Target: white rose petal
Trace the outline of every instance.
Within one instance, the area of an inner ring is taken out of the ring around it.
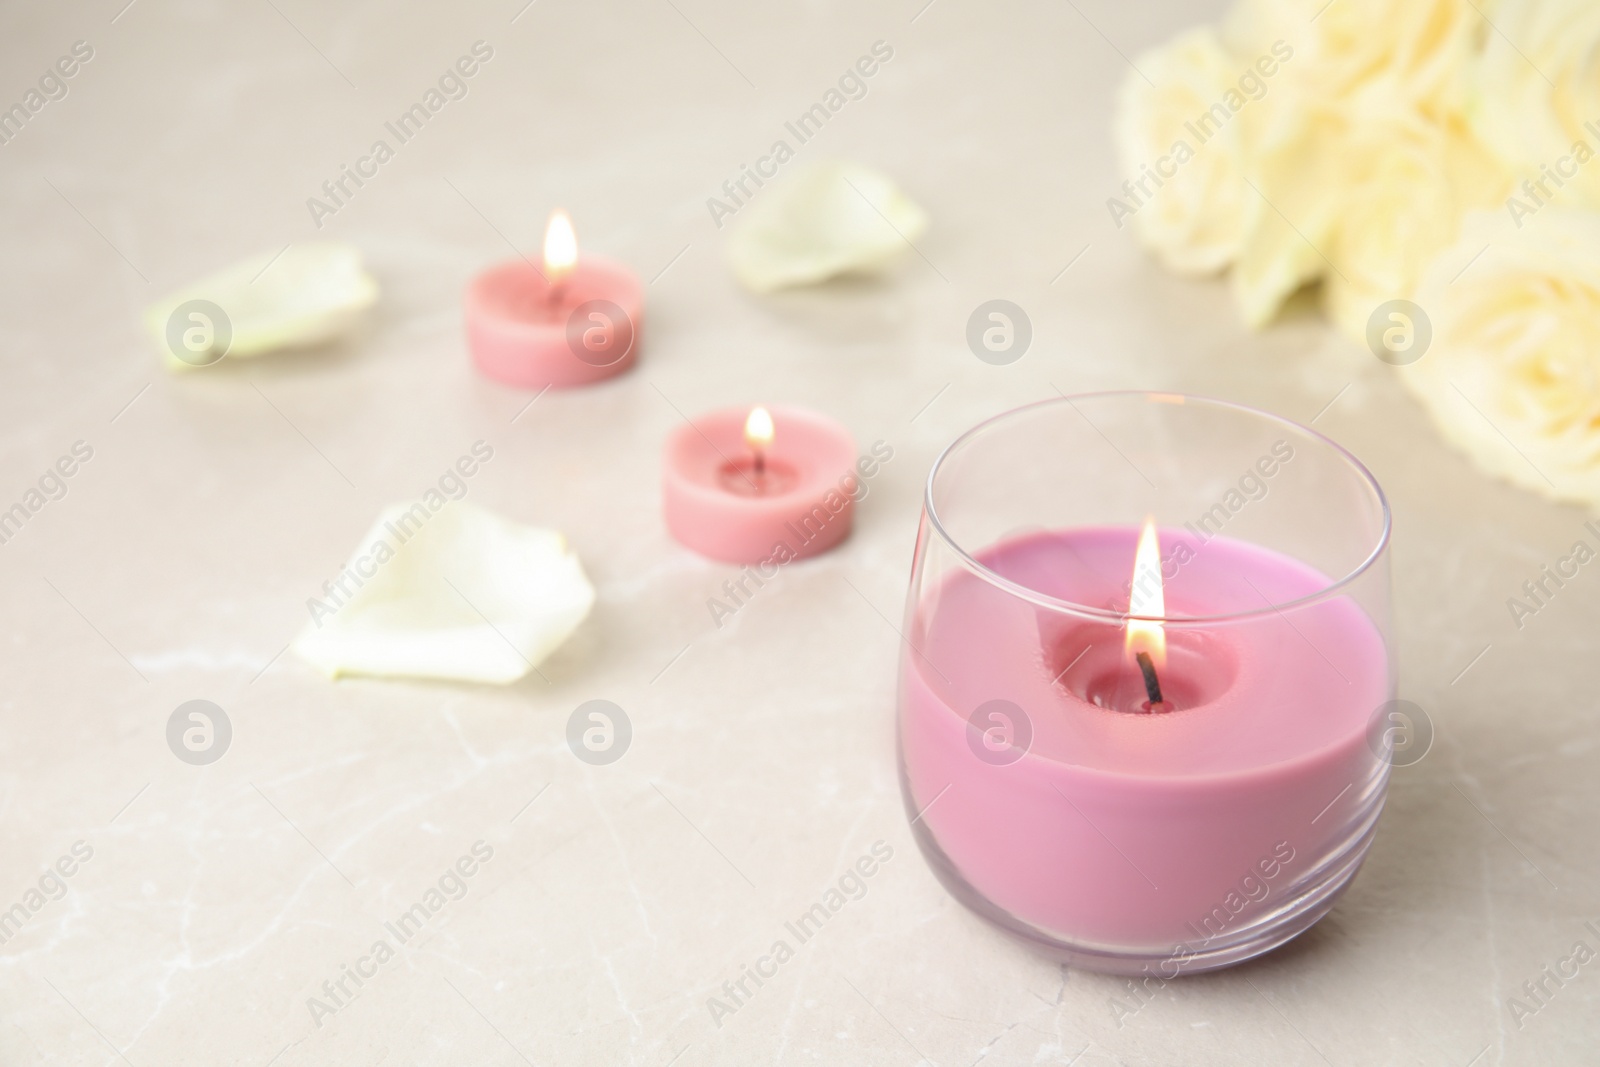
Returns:
[[[1243,223],[1245,123],[1231,118],[1202,143],[1190,127],[1234,89],[1242,67],[1225,52],[1214,31],[1204,27],[1188,31],[1170,43],[1140,56],[1122,83],[1113,127],[1121,163],[1129,184],[1118,195],[1123,206],[1132,209],[1132,222],[1139,239],[1171,270],[1193,274],[1213,273],[1231,264],[1238,250]]]
[[[760,191],[736,220],[727,244],[727,254],[736,277],[751,290],[764,293],[792,286],[812,284],[845,274],[866,274],[881,271],[900,258],[928,227],[928,215],[881,173],[847,162],[820,163]]]
[[[561,533],[520,525],[474,505],[452,501],[433,513],[422,503],[388,507],[360,543],[346,571],[353,595],[332,592],[312,603],[313,621],[293,642],[295,653],[330,675],[427,678],[506,684],[523,676],[563,643],[589,613],[596,594]]]
[[[378,284],[363,268],[360,252],[351,245],[332,242],[292,244],[280,254],[268,253],[234,265],[198,281],[154,305],[146,313],[146,323],[174,370],[213,363],[202,345],[210,342],[197,340],[190,344],[180,359],[169,341],[168,331],[173,313],[191,300],[206,300],[221,310],[227,325],[210,321],[207,314],[181,325],[200,331],[189,336],[199,339],[225,329],[232,334],[224,355],[234,359],[254,357],[277,349],[310,347],[331,341],[353,328],[378,298]]]
[[[1519,231],[1501,211],[1470,216],[1461,240],[1429,269],[1415,300],[1432,321],[1432,347],[1404,372],[1404,380],[1426,407],[1443,436],[1491,474],[1554,499],[1600,505],[1600,214],[1551,208]]]

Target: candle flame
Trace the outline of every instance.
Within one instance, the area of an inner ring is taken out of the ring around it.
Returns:
[[[775,427],[769,411],[764,406],[756,406],[751,411],[744,426],[744,437],[747,444],[754,453],[763,453],[770,448],[775,436]]]
[[[1125,650],[1130,659],[1142,652],[1148,653],[1156,669],[1164,668],[1166,663],[1166,640],[1163,624],[1158,619],[1165,615],[1164,595],[1159,543],[1153,517],[1146,518],[1137,546],[1132,577],[1129,616],[1143,616],[1148,618],[1129,618],[1126,625]]]
[[[551,213],[545,233],[543,255],[546,279],[553,285],[560,285],[572,272],[578,257],[576,237],[571,218],[564,210],[557,209]]]

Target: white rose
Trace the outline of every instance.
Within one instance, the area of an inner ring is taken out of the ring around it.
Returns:
[[[1404,106],[1439,118],[1457,111],[1464,98],[1465,71],[1484,21],[1470,0],[1291,0],[1238,0],[1225,21],[1224,39],[1235,53],[1253,52],[1278,39],[1286,41],[1296,52],[1295,79],[1307,96],[1382,113]]]
[[[1126,181],[1108,207],[1119,229],[1130,214],[1137,237],[1171,270],[1194,274],[1214,273],[1226,267],[1236,256],[1242,224],[1243,122],[1223,100],[1232,91],[1240,101],[1249,100],[1236,89],[1242,68],[1223,50],[1213,29],[1199,28],[1139,57],[1130,73],[1123,81],[1113,127]],[[1202,130],[1193,124],[1220,103],[1229,117]],[[1203,142],[1196,131],[1210,135]]]
[[[1600,82],[1600,5],[1591,0],[1502,0],[1492,15],[1499,32],[1491,34],[1472,70],[1468,111],[1477,134],[1529,183],[1515,194],[1522,212],[1530,214],[1547,202],[1567,202],[1600,208]]]
[[[1496,162],[1459,124],[1434,122],[1410,110],[1356,117],[1336,105],[1307,105],[1288,111],[1262,143],[1249,172],[1253,202],[1247,206],[1244,239],[1232,281],[1241,312],[1250,326],[1263,326],[1298,287],[1321,280],[1323,301],[1330,318],[1350,335],[1364,339],[1369,313],[1386,300],[1410,297],[1427,265],[1456,238],[1466,212],[1498,203],[1509,181]]]
[[[1239,255],[1230,279],[1235,299],[1247,324],[1259,329],[1275,315],[1283,302],[1301,286],[1320,279],[1328,269],[1327,253],[1341,213],[1341,177],[1348,164],[1346,156],[1351,124],[1335,109],[1305,104],[1285,111],[1252,158],[1245,187],[1248,197]]]
[[[1555,499],[1600,505],[1600,213],[1551,208],[1520,230],[1500,211],[1469,216],[1462,239],[1429,269],[1415,301],[1431,319],[1432,343],[1424,355],[1403,371],[1404,380],[1428,410],[1443,436],[1489,473]]]
[[[1323,305],[1330,319],[1351,337],[1364,341],[1371,312],[1388,300],[1411,297],[1430,263],[1457,239],[1468,212],[1497,206],[1510,181],[1496,160],[1461,127],[1408,117],[1385,123],[1362,123],[1348,149],[1350,166],[1340,195],[1341,211],[1328,252],[1333,268],[1323,281]]]

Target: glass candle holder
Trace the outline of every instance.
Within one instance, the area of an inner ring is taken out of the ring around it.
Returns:
[[[1351,880],[1367,852],[1386,795],[1392,740],[1381,712],[1395,694],[1389,642],[1389,508],[1372,475],[1344,449],[1306,427],[1238,405],[1188,396],[1125,392],[1063,397],[1002,414],[961,435],[936,461],[929,478],[907,604],[898,701],[898,743],[903,794],[916,839],[937,876],[956,898],[994,924],[1069,963],[1095,970],[1169,977],[1227,966],[1267,951],[1315,924]]]

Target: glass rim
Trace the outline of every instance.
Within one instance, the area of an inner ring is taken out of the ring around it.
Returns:
[[[1249,405],[1192,394],[1146,390],[1107,390],[1045,398],[988,417],[957,436],[937,456],[929,472],[924,493],[924,513],[930,526],[967,569],[981,579],[1017,597],[1043,607],[1094,620],[1124,624],[1129,621],[1159,622],[1183,627],[1246,620],[1306,607],[1333,598],[1374,566],[1388,547],[1392,531],[1392,512],[1384,491],[1371,471],[1345,447],[1307,425]],[[1349,572],[1309,594],[1246,611],[1206,615],[1160,616],[1135,615],[1063,600],[1015,582],[990,569],[968,552],[946,529],[934,502],[935,482],[946,460],[975,436],[1001,422],[1042,407],[1064,404],[1077,410],[1075,401],[1135,398],[1178,406],[1193,404],[1228,410],[1283,426],[1323,444],[1341,458],[1374,495],[1381,509],[1382,525],[1371,551]]]

